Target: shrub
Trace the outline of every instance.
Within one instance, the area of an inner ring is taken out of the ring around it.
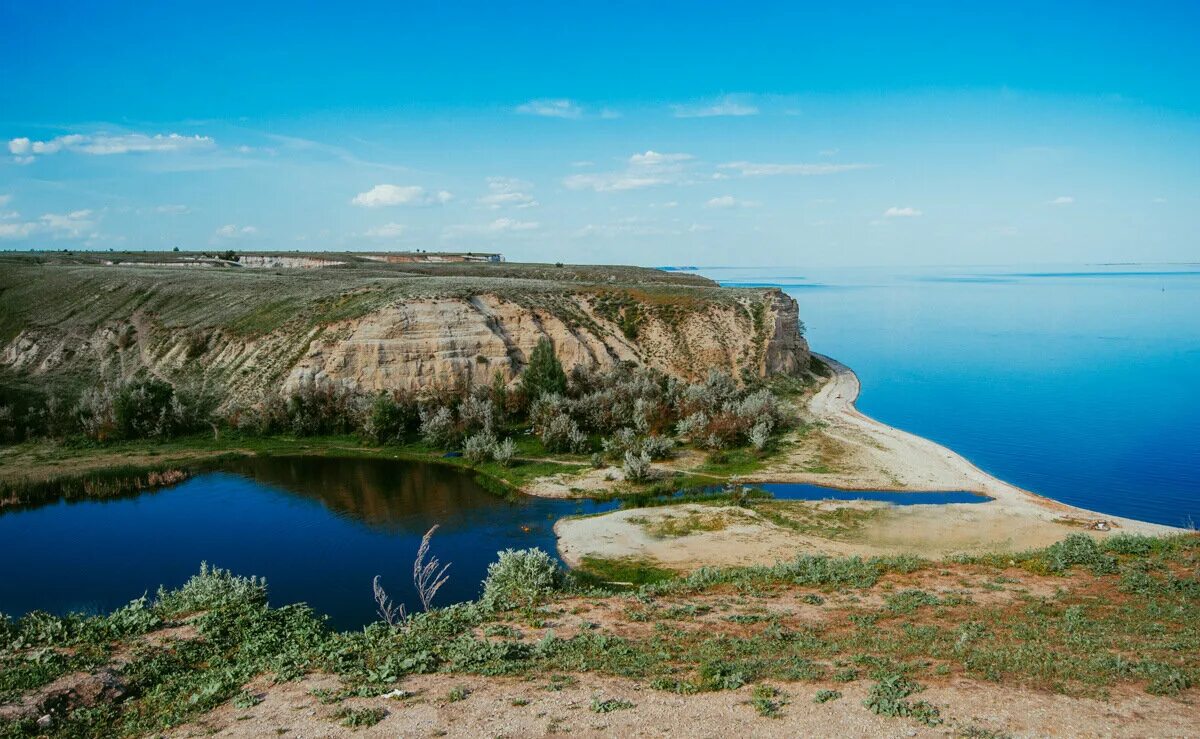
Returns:
[[[650,435],[641,441],[641,452],[652,460],[658,460],[665,459],[669,457],[674,446],[674,442],[667,438],[655,435]]]
[[[548,338],[541,338],[531,353],[529,361],[521,376],[520,383],[523,393],[532,402],[545,394],[564,394],[567,389],[567,378],[562,366],[554,352],[553,346]]]
[[[490,431],[483,431],[465,439],[463,450],[463,457],[472,464],[480,464],[492,458],[495,454],[497,443]]]
[[[569,452],[582,453],[587,450],[588,440],[575,421],[564,413],[557,413],[543,428],[540,434],[540,438],[543,445],[549,452]]]
[[[635,454],[631,451],[627,451],[624,458],[623,471],[625,479],[632,482],[640,482],[648,480],[650,477],[651,469],[650,458],[643,453]]]
[[[534,548],[522,550],[507,549],[499,553],[498,560],[489,565],[481,601],[486,607],[499,610],[532,605],[563,587],[566,582],[566,575],[552,557],[539,549]]]
[[[494,408],[490,399],[470,395],[461,402],[458,410],[460,422],[465,433],[477,431],[491,433],[494,423]]]
[[[455,424],[452,411],[446,405],[421,409],[420,416],[421,421],[420,432],[422,439],[432,446],[439,448],[452,448],[458,443],[458,430]]]
[[[631,428],[621,428],[610,438],[603,441],[602,446],[607,455],[615,459],[623,459],[626,454],[640,452],[635,431]]]
[[[167,591],[160,587],[156,597],[155,607],[168,615],[215,609],[231,605],[266,604],[267,596],[266,580],[260,578],[235,576],[230,571],[208,566],[206,562],[201,562],[199,574],[192,576],[179,590]]]
[[[494,461],[504,467],[510,467],[516,454],[516,445],[511,438],[505,438],[504,441],[497,444],[492,448],[492,453]]]
[[[756,451],[763,451],[770,441],[771,431],[770,426],[766,423],[761,421],[754,426],[749,435],[749,440]]]
[[[338,384],[307,381],[301,383],[289,394],[284,397],[285,429],[298,436],[350,433],[361,425],[358,420],[361,414],[357,396],[348,388]]]
[[[363,432],[365,437],[379,444],[401,440],[416,428],[419,418],[415,404],[409,397],[394,393],[380,392],[372,403],[364,419]]]

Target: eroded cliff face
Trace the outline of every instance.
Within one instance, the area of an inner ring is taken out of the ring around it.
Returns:
[[[629,287],[601,287],[544,292],[527,299],[524,293],[470,292],[449,296],[413,296],[373,303],[338,321],[336,312],[348,301],[374,299],[367,288],[309,302],[304,318],[291,318],[266,297],[249,312],[217,325],[179,316],[184,314],[164,298],[163,309],[131,301],[129,311],[116,311],[86,328],[55,321],[23,329],[0,349],[0,368],[51,388],[59,381],[93,385],[146,370],[161,377],[218,387],[227,404],[254,402],[266,392],[291,389],[303,383],[335,383],[366,392],[395,388],[418,392],[490,382],[497,371],[509,382],[519,375],[538,340],[548,337],[565,367],[605,368],[626,360],[682,377],[696,379],[715,367],[740,379],[803,371],[809,364],[808,346],[800,334],[796,301],[776,290],[682,290],[666,295]],[[259,330],[245,330],[249,317],[266,324]],[[219,306],[195,313],[210,316]],[[314,318],[314,304],[326,312]]]
[[[808,346],[799,333],[796,303],[781,292],[762,300],[710,306],[680,315],[641,310],[634,330],[603,316],[588,295],[573,296],[573,309],[563,313],[521,306],[489,294],[469,298],[417,301],[390,306],[366,317],[332,325],[310,343],[307,353],[290,369],[284,385],[290,388],[304,382],[340,382],[363,390],[398,389],[417,390],[489,383],[497,370],[509,382],[518,375],[538,341],[548,337],[567,371],[579,366],[604,369],[624,360],[647,365],[676,376],[696,378],[717,367],[738,377],[797,372],[808,363]]]

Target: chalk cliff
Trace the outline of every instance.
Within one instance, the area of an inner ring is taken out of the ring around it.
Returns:
[[[518,265],[506,264],[502,279],[406,273],[390,267],[268,270],[179,270],[133,265],[18,265],[0,277],[0,381],[34,383],[40,388],[97,383],[145,371],[170,379],[210,384],[236,402],[253,401],[264,392],[309,382],[338,383],[365,391],[396,388],[417,391],[489,382],[497,371],[510,382],[520,373],[537,341],[548,337],[565,367],[607,367],[624,360],[646,365],[680,377],[697,378],[715,367],[741,379],[804,371],[810,360],[795,301],[777,289],[724,290],[693,276],[676,280],[626,267],[606,276],[580,268],[566,281],[546,280],[547,267],[540,266],[523,280]]]

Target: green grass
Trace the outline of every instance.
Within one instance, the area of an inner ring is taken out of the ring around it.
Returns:
[[[600,586],[612,583],[626,583],[634,585],[641,585],[665,582],[676,576],[674,572],[660,566],[633,557],[615,558],[584,557],[580,566],[572,572],[583,583]]]

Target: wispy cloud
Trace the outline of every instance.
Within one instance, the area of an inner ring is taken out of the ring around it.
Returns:
[[[584,109],[570,99],[562,98],[555,99],[536,99],[517,106],[516,111],[521,114],[566,119],[577,119],[583,117]]]
[[[158,153],[188,151],[213,148],[216,142],[210,137],[197,135],[188,136],[175,133],[148,135],[139,133],[117,134],[101,134],[69,134],[46,140],[35,140],[25,137],[11,138],[8,143],[9,152],[21,163],[28,163],[38,156],[53,155],[63,151],[89,155],[103,156],[136,153]]]
[[[716,209],[728,209],[758,207],[761,203],[754,201],[738,199],[731,195],[727,195],[710,198],[705,204],[705,208]]]
[[[1075,198],[1071,196],[1059,196],[1048,202],[1052,205],[1063,206],[1072,204],[1075,202]]]
[[[684,180],[684,165],[694,157],[685,153],[665,153],[650,150],[629,156],[626,168],[618,171],[572,175],[564,178],[563,185],[572,190],[593,190],[597,192],[609,192],[639,189],[681,182]]]
[[[251,237],[258,234],[258,230],[255,226],[249,225],[238,226],[237,224],[226,224],[216,229],[214,233],[214,241],[221,240],[227,240]]]
[[[495,210],[505,207],[524,208],[535,207],[539,205],[538,201],[526,191],[532,188],[532,184],[518,179],[505,177],[489,177],[487,180],[489,193],[479,198],[478,203],[486,207]]]
[[[911,207],[907,207],[891,206],[882,214],[886,217],[891,218],[905,218],[918,217],[923,215],[921,210]]]
[[[820,176],[873,168],[875,165],[863,163],[756,163],[744,161],[736,161],[718,165],[718,169],[733,171],[745,177],[790,175],[809,176]]]
[[[190,208],[186,205],[180,204],[164,204],[156,207],[154,211],[161,214],[174,215],[181,215],[190,212]]]
[[[629,159],[630,166],[651,167],[659,167],[672,164],[675,164],[693,159],[692,155],[685,153],[662,153],[651,150],[645,152],[632,155]]]
[[[420,186],[401,186],[390,184],[380,184],[365,192],[357,194],[350,202],[355,205],[370,208],[400,206],[423,206],[444,204],[453,199],[452,193],[444,190],[430,191]]]
[[[96,215],[91,209],[82,209],[63,214],[47,213],[34,220],[0,223],[0,239],[17,240],[28,238],[36,235],[57,239],[90,239],[98,236],[96,225]],[[11,213],[12,218],[20,218],[20,213]]]
[[[372,238],[397,238],[403,235],[409,229],[403,224],[394,222],[390,222],[379,226],[367,229],[364,233],[365,236]]]
[[[502,217],[485,224],[464,224],[445,227],[443,234],[443,238],[452,238],[465,236],[498,235],[513,233],[534,231],[540,228],[540,223],[535,221],[523,221]]]
[[[757,115],[760,111],[758,107],[737,96],[729,95],[712,102],[690,105],[673,105],[674,116],[678,118],[697,118],[731,116],[736,117]]]

